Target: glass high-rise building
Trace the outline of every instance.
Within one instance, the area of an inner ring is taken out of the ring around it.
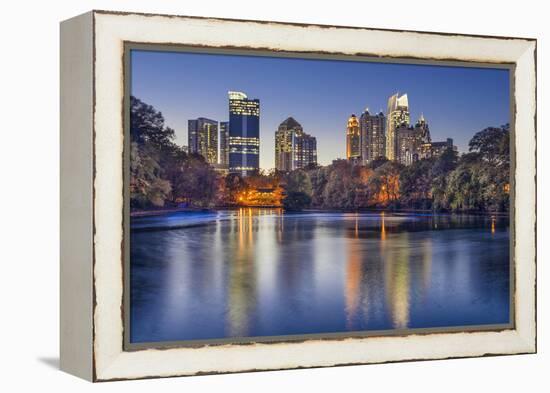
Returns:
[[[298,147],[296,156],[295,163],[296,168],[305,168],[309,166],[317,166],[317,150],[316,137],[310,135],[305,133],[303,133],[298,137],[297,144]]]
[[[219,143],[220,147],[219,148],[219,164],[223,167],[229,167],[229,122],[220,122]]]
[[[229,101],[229,153],[228,155],[230,172],[239,174],[244,177],[253,173],[259,170],[259,159],[260,137],[259,123],[260,113],[260,101],[257,99],[249,99],[245,93],[242,92],[228,91]]]
[[[279,125],[278,129],[275,133],[275,168],[280,171],[290,171],[317,164],[317,159],[316,138],[304,132],[302,126],[294,118],[289,117]]]
[[[431,141],[431,137],[428,123],[425,119],[423,114],[421,114],[421,115],[414,127],[421,141],[421,143],[430,143]]]
[[[188,120],[188,149],[189,153],[197,153],[203,156],[208,163],[213,164],[218,164],[218,121],[200,117],[196,119]]]
[[[363,164],[367,164],[380,157],[385,157],[386,139],[385,131],[386,129],[386,118],[382,112],[375,114],[370,114],[367,107],[360,117],[361,150],[362,162]]]
[[[429,126],[422,114],[414,127],[403,124],[397,128],[398,152],[397,160],[404,165],[409,165],[420,159],[432,157],[433,155],[433,151],[429,127]]]
[[[420,146],[417,131],[415,128],[404,123],[396,128],[397,142],[397,153],[396,160],[402,164],[406,165],[410,165],[419,159],[419,148]]]
[[[399,156],[397,138],[398,137],[397,128],[404,125],[407,126],[410,124],[410,117],[407,93],[401,96],[397,93],[389,97],[387,110],[386,141],[386,157],[390,160],[398,160]]]
[[[346,159],[354,161],[361,161],[361,138],[359,122],[355,114],[352,114],[348,120],[347,124],[346,133]]]

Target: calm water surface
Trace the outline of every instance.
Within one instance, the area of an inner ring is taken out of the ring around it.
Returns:
[[[441,327],[509,323],[509,219],[471,216],[396,215],[341,213],[309,213],[285,214],[275,209],[241,209],[232,211],[176,213],[153,217],[132,218],[131,227],[130,317],[131,321],[130,341],[134,343],[238,337],[287,335],[412,328]]]

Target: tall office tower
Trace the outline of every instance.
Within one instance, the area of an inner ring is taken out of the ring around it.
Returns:
[[[405,124],[402,124],[395,129],[396,134],[397,138],[397,153],[396,160],[402,164],[406,165],[410,165],[419,159],[419,151],[420,145],[418,136],[417,131],[414,127],[409,126]]]
[[[278,129],[275,133],[275,168],[280,171],[289,171],[306,167],[311,164],[317,164],[317,159],[316,138],[304,132],[302,126],[294,118],[289,117],[279,125]]]
[[[193,120],[188,120],[188,149],[190,153],[197,153],[202,155],[209,164],[218,164],[218,125],[217,121],[201,117]]]
[[[420,159],[427,158],[433,156],[433,148],[428,124],[422,114],[414,127],[407,126],[403,124],[396,129],[398,142],[398,161],[403,164],[409,165]]]
[[[352,114],[348,120],[347,124],[346,133],[346,159],[356,162],[360,162],[361,158],[361,138],[359,122],[355,114]]]
[[[302,131],[302,126],[291,117],[289,117],[279,125],[278,129],[275,133],[275,168],[280,171],[289,171],[293,170],[294,161],[295,139],[295,135],[298,130]]]
[[[228,167],[229,163],[229,122],[220,122],[220,130],[219,141],[220,145],[219,154],[219,164],[223,167]]]
[[[385,149],[386,139],[385,135],[386,123],[386,118],[382,112],[372,115],[369,112],[367,107],[360,117],[361,150],[362,160],[363,164],[367,164],[380,157],[385,157]]]
[[[228,91],[229,101],[229,172],[236,173],[244,177],[253,173],[259,170],[259,152],[260,142],[259,131],[260,103],[259,99],[248,99],[244,92]]]
[[[410,117],[407,93],[401,96],[398,93],[391,96],[388,100],[386,134],[386,157],[390,160],[398,160],[397,141],[397,136],[396,129],[404,124],[408,126],[410,122]]]
[[[414,127],[416,131],[417,136],[419,139],[421,144],[431,143],[431,137],[429,129],[429,126],[424,117],[422,113],[421,115]]]
[[[311,165],[316,166],[317,164],[317,150],[316,137],[310,135],[303,132],[298,139],[297,143],[298,147],[296,156],[295,163],[296,168],[305,168]]]

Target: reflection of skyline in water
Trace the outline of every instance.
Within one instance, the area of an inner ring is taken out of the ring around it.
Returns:
[[[352,213],[284,214],[280,209],[243,209],[213,213],[181,213],[160,217],[138,219],[131,238],[131,340],[137,342],[299,334],[507,323],[509,310],[508,219],[470,216],[402,216]],[[163,224],[184,228],[164,230]]]

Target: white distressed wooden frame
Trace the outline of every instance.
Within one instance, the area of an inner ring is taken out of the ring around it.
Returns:
[[[527,353],[536,351],[536,62],[536,41],[532,39],[487,37],[249,21],[102,12],[94,11],[63,22],[61,26],[61,353],[61,369],[92,381],[168,376],[373,363],[408,360]],[[125,352],[123,346],[122,296],[123,292],[123,58],[124,42],[194,45],[217,47],[255,48],[268,50],[433,59],[515,64],[515,173],[514,214],[515,242],[513,253],[515,260],[515,328],[497,332],[468,332],[308,341],[300,343],[258,343],[250,345],[223,345],[197,348],[149,349]]]

